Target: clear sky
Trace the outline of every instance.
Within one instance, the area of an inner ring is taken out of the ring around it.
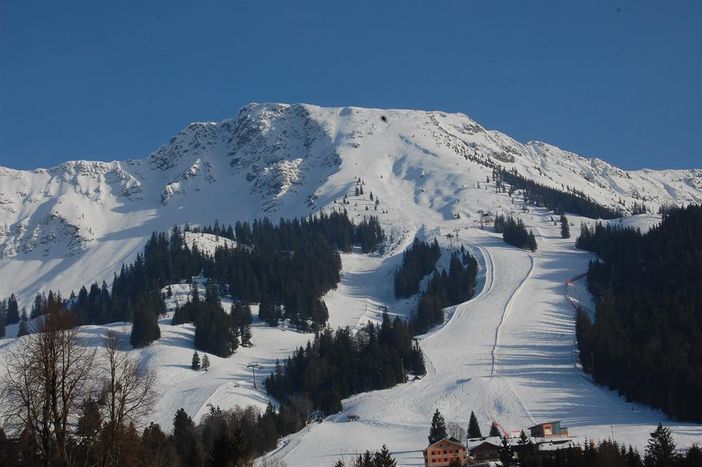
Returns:
[[[625,168],[702,167],[702,150],[699,143],[702,120],[702,3],[698,1],[423,1],[278,1],[70,1],[0,0],[0,165],[18,168],[50,167],[68,159],[121,159],[146,156],[191,121],[218,120],[233,116],[248,101],[306,102],[326,106],[357,106],[432,109],[464,112],[489,128],[501,130],[521,141],[543,140],[584,155],[596,155]]]

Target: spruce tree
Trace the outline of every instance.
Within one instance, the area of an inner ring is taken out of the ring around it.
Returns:
[[[389,450],[385,444],[384,444],[380,450],[375,453],[373,461],[375,467],[397,467],[397,461],[390,455]]]
[[[673,440],[671,433],[668,427],[663,427],[660,422],[655,430],[651,435],[646,448],[646,465],[653,465],[657,467],[666,467],[674,465],[678,458],[676,451],[676,445]]]
[[[141,348],[149,345],[155,340],[160,339],[160,330],[156,313],[150,309],[140,304],[135,311],[131,334],[130,338],[130,342],[133,348]]]
[[[27,321],[28,320],[26,310],[24,307],[20,316],[18,330],[17,337],[21,337],[30,333],[29,332]]]
[[[560,219],[561,225],[561,234],[562,238],[566,239],[571,237],[570,236],[569,225],[567,217],[563,214],[562,214]]]
[[[497,436],[497,437],[501,436],[501,433],[498,427],[494,421],[493,421],[491,425],[490,431],[489,434],[490,437],[494,437]]]
[[[530,441],[526,434],[525,434],[524,430],[521,430],[519,437],[518,443],[520,446],[524,446],[530,443]]]
[[[192,357],[191,368],[192,369],[196,371],[200,370],[200,359],[199,355],[197,351],[195,351]]]
[[[173,422],[173,428],[172,435],[176,451],[181,459],[182,465],[186,465],[190,466],[195,459],[199,457],[200,461],[196,465],[202,465],[201,454],[198,442],[196,428],[192,419],[182,407],[176,411]],[[194,457],[192,451],[196,451]]]
[[[513,455],[512,448],[508,441],[506,436],[502,437],[502,441],[500,447],[499,453],[499,457],[503,467],[507,467],[513,464]]]
[[[432,419],[429,437],[428,435],[429,444],[432,444],[442,439],[447,437],[446,425],[444,418],[438,409],[436,409]]]
[[[17,299],[13,292],[7,302],[7,307],[6,324],[15,324],[19,322],[20,317]]]
[[[205,354],[202,359],[202,363],[201,368],[202,370],[207,371],[210,365],[210,363],[209,358],[207,354]]]
[[[223,432],[215,438],[206,463],[206,467],[221,467],[234,466],[238,465],[235,460],[236,456],[236,450],[234,447],[232,442],[227,435],[226,432]]]
[[[467,432],[467,438],[481,438],[482,436],[478,421],[473,411],[471,411]]]

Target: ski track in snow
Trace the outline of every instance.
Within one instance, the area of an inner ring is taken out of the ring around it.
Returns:
[[[581,281],[566,287],[565,281],[585,272],[591,254],[574,249],[574,238],[563,240],[544,209],[521,212],[519,194],[512,198],[487,181],[492,169],[475,162],[495,163],[557,189],[574,188],[607,206],[644,201],[654,210],[659,204],[702,202],[702,170],[623,171],[597,159],[587,159],[540,142],[523,144],[497,132],[487,131],[465,115],[400,110],[323,108],[307,105],[251,104],[236,119],[191,125],[146,159],[111,163],[76,161],[49,170],[19,171],[0,169],[0,298],[15,292],[23,305],[30,305],[35,293],[59,288],[65,295],[93,281],[109,280],[122,263],[132,261],[152,231],[163,231],[186,222],[207,225],[213,222],[299,216],[345,209],[356,223],[369,214],[377,215],[389,236],[385,255],[342,254],[342,282],[325,296],[332,327],[348,326],[352,329],[380,319],[383,305],[394,315],[408,315],[417,299],[395,300],[392,288],[392,274],[415,235],[428,241],[438,238],[444,252],[450,246],[445,234],[460,233],[460,242],[479,258],[479,290],[471,301],[447,309],[447,322],[418,338],[426,356],[427,376],[390,389],[355,395],[344,401],[342,412],[283,439],[274,455],[291,466],[329,466],[339,459],[387,444],[403,465],[421,465],[432,413],[438,407],[447,419],[465,427],[473,410],[485,431],[493,418],[511,432],[549,419],[560,419],[578,437],[609,438],[614,424],[615,438],[642,448],[657,421],[670,425],[679,447],[702,441],[702,426],[670,421],[659,411],[626,402],[614,392],[593,384],[576,363],[573,298],[592,307],[591,297]],[[176,410],[181,407],[197,419],[213,404],[226,408],[253,404],[263,409],[269,399],[259,384],[274,364],[313,336],[257,323],[253,327],[253,347],[240,349],[228,360],[210,356],[211,370],[197,373],[189,369],[193,348],[193,325],[170,326],[168,317],[160,321],[162,338],[144,350],[128,350],[129,323],[83,327],[82,332],[93,346],[108,328],[121,334],[124,348],[157,373],[160,398],[150,419],[169,430]],[[531,255],[505,244],[498,235],[479,230],[478,210],[520,217],[537,236],[538,250]],[[648,229],[661,220],[659,215],[638,215],[611,222]],[[205,234],[191,234],[189,240],[208,252],[228,241]],[[13,324],[0,342],[0,352],[12,346],[18,328]],[[247,362],[261,362],[255,389]],[[570,214],[572,236],[580,222],[595,222]],[[359,177],[366,195],[354,196]],[[186,284],[174,286],[175,294],[188,293]],[[359,414],[358,422],[346,422],[348,414]],[[370,193],[380,200],[377,211]]]
[[[422,454],[433,410],[439,407],[448,422],[456,422],[465,427],[471,411],[475,411],[484,431],[494,418],[510,433],[547,420],[562,420],[576,440],[610,438],[613,427],[617,439],[643,449],[651,429],[660,421],[670,426],[679,445],[684,446],[702,439],[702,426],[667,420],[661,412],[636,404],[632,406],[614,392],[593,384],[575,363],[574,311],[567,294],[566,280],[583,273],[591,256],[574,248],[574,239],[562,240],[556,226],[550,225],[547,212],[535,212],[524,219],[537,236],[539,249],[532,254],[505,245],[496,235],[474,230],[467,235],[467,242],[482,254],[481,268],[485,268],[485,284],[472,300],[457,306],[445,325],[420,337],[427,364],[427,375],[422,379],[387,389],[353,396],[343,402],[343,411],[288,437],[294,449],[280,448],[273,457],[291,465],[331,465],[337,459],[351,460],[358,453],[387,444],[401,465],[423,465]],[[359,421],[349,422],[345,417],[350,414],[359,415]]]

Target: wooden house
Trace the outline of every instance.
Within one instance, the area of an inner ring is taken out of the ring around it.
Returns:
[[[545,438],[559,436],[568,437],[568,431],[567,427],[561,427],[561,420],[557,421],[551,421],[535,425],[529,428],[531,436],[537,438]]]
[[[440,440],[430,445],[423,451],[425,467],[447,467],[451,462],[458,461],[461,465],[465,465],[467,460],[467,454],[466,447],[459,441],[451,436]]]

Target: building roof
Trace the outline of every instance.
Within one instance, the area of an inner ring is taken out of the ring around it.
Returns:
[[[482,447],[490,447],[499,449],[500,445],[487,440],[486,440],[471,448],[471,452]]]
[[[460,441],[453,437],[447,437],[439,440],[434,443],[430,444],[426,449],[425,447],[425,451],[430,448],[440,443],[445,442],[445,441],[458,446],[465,449],[465,447]]]

